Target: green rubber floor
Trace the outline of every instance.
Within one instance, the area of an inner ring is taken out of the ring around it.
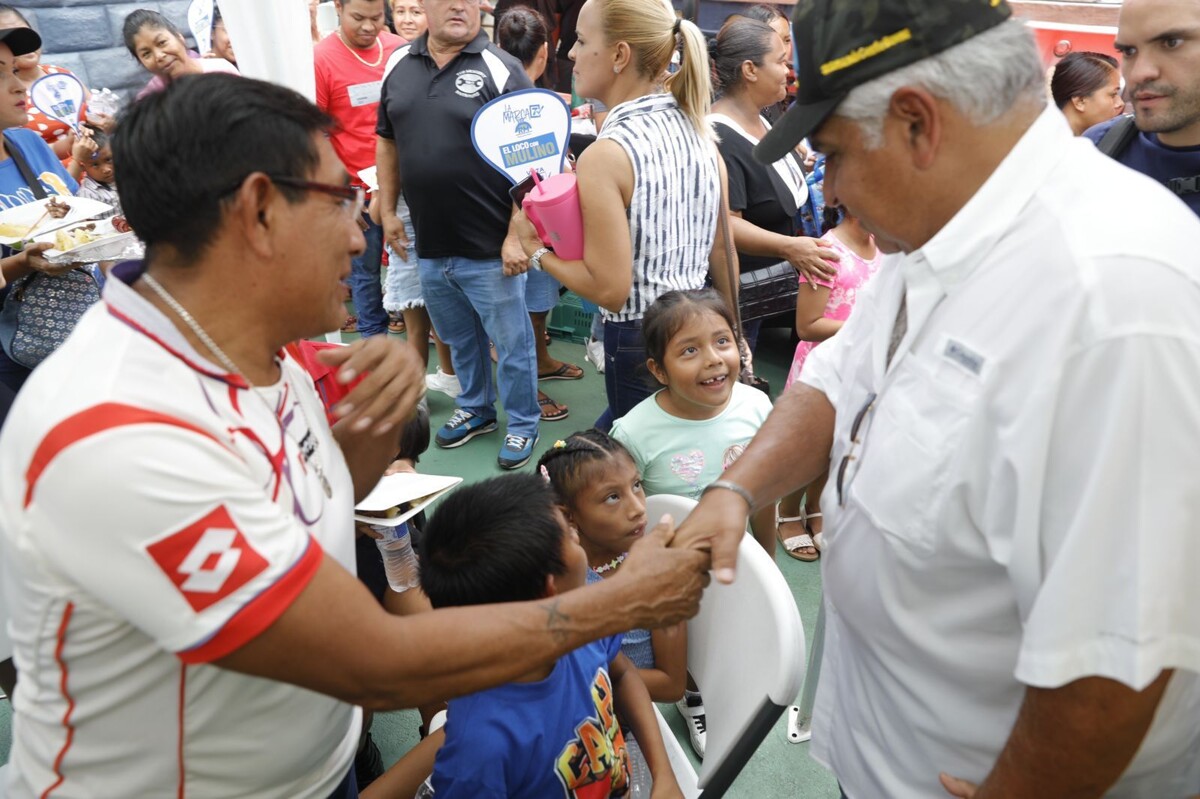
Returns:
[[[792,744],[787,741],[785,712],[726,795],[734,799],[836,799],[840,793],[832,776],[808,756],[808,743]],[[574,381],[542,381],[539,387],[557,401],[570,407],[568,419],[543,424],[534,460],[557,439],[591,426],[606,406],[603,378],[584,357],[584,346],[555,338],[549,350],[554,358],[583,366],[585,378]],[[427,473],[460,475],[470,482],[502,473],[495,462],[503,435],[483,436],[458,449],[441,450],[433,446],[421,459],[420,470]],[[796,599],[807,636],[811,636],[821,595],[819,563],[800,563],[779,551],[775,557]],[[419,718],[414,710],[377,714],[371,731],[382,752],[385,764],[390,764],[417,743]],[[774,397],[782,388],[793,350],[787,329],[764,329],[756,357],[756,371],[770,381]],[[453,413],[453,399],[430,391],[429,401],[434,431]],[[11,741],[11,711],[8,703],[0,701],[0,762],[7,762]],[[687,752],[691,753],[684,724],[672,705],[661,709]],[[504,414],[501,408],[499,430],[504,431]]]

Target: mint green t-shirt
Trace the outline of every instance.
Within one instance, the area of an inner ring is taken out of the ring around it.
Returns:
[[[655,394],[644,400],[625,416],[615,422],[611,434],[630,451],[642,475],[645,495],[670,494],[698,499],[705,486],[718,479],[722,472],[739,457],[771,411],[772,405],[765,393],[737,382],[734,386],[729,405],[715,418],[698,421],[683,419],[670,415],[659,406]]]

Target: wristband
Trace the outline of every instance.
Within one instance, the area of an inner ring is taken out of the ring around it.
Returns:
[[[701,493],[701,496],[714,489],[723,489],[731,491],[737,494],[746,501],[749,510],[754,510],[755,504],[752,495],[747,489],[740,485],[728,480],[717,480],[706,486]]]

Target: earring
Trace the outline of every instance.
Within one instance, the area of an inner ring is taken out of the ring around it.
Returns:
[[[614,65],[613,70],[614,74],[620,74],[620,68]]]

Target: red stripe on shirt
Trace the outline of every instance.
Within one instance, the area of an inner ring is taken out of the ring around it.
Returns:
[[[62,723],[66,731],[65,740],[54,761],[53,770],[58,779],[41,794],[41,799],[47,799],[65,780],[62,770],[62,764],[73,741],[74,729],[71,722],[75,704],[68,690],[68,669],[63,654],[66,634],[73,611],[74,603],[68,602],[65,606],[57,633],[57,640],[54,658],[60,670],[60,691],[67,704]]]
[[[111,302],[106,302],[106,308],[111,315],[148,338],[195,371],[209,377],[217,379],[237,388],[249,390],[250,386],[243,376],[239,374],[211,370],[191,359],[184,353],[174,348],[161,337],[157,335],[125,313],[113,306]],[[284,359],[285,349],[276,350],[275,356],[281,363]],[[136,275],[140,277],[141,271]]]
[[[243,607],[212,637],[197,647],[176,654],[186,664],[210,663],[228,655],[240,648],[263,632],[285,612],[311,581],[323,559],[323,551],[318,542],[310,536],[307,549],[297,562],[273,584]]]
[[[37,482],[50,463],[66,448],[93,435],[119,427],[137,424],[164,424],[179,427],[201,435],[221,445],[226,446],[210,433],[184,420],[155,411],[119,403],[102,403],[79,412],[61,421],[44,436],[34,454],[26,473],[27,488],[24,501],[24,508],[30,505]]]
[[[192,369],[206,376],[221,380],[233,386],[240,388],[249,388],[248,384],[241,375],[210,370],[190,359],[183,353],[173,348],[161,338],[133,319],[108,303],[107,308],[110,314],[157,344]]]

